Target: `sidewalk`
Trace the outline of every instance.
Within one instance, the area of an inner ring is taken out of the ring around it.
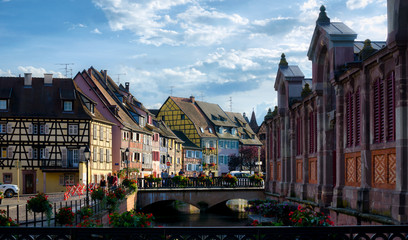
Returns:
[[[3,198],[2,202],[0,206],[0,209],[5,209],[6,205],[12,206],[21,205],[25,205],[30,198],[31,197],[35,196],[37,194],[21,194],[19,198],[19,202],[16,194],[13,198]],[[64,201],[64,192],[57,192],[53,193],[47,193],[48,198],[52,203],[67,202],[81,199],[85,199],[86,195],[87,194],[84,194],[79,197],[78,195],[72,196],[66,201]]]

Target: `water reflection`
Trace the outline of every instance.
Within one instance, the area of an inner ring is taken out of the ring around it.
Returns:
[[[226,214],[208,213],[203,213],[199,214],[185,214],[163,215],[155,215],[155,225],[168,226],[181,226],[185,227],[210,226],[244,226],[248,224],[247,214],[243,213],[238,214],[232,214],[224,215]]]

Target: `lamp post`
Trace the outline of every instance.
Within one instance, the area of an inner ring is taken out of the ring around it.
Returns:
[[[88,146],[86,146],[84,152],[85,161],[86,167],[86,203],[88,207],[89,205],[89,190],[88,185],[89,180],[88,167],[90,155],[90,150]]]
[[[126,157],[127,171],[127,177],[129,180],[129,161],[128,157],[129,155],[129,148],[126,148],[125,153]]]

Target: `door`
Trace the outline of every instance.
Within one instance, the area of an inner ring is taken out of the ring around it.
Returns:
[[[35,193],[35,187],[34,174],[30,173],[26,174],[25,173],[24,182],[24,193],[26,194],[30,194]]]

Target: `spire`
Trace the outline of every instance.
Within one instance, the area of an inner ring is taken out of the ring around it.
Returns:
[[[288,62],[286,60],[285,55],[286,54],[282,53],[281,58],[279,65],[279,67],[288,67]]]
[[[251,128],[254,132],[258,132],[257,131],[259,127],[257,123],[256,118],[254,111],[255,110],[253,110],[249,124]]]
[[[329,19],[325,11],[326,9],[324,5],[323,4],[320,8],[320,11],[319,16],[316,22],[316,24],[324,25],[329,24],[330,24],[330,17]]]

